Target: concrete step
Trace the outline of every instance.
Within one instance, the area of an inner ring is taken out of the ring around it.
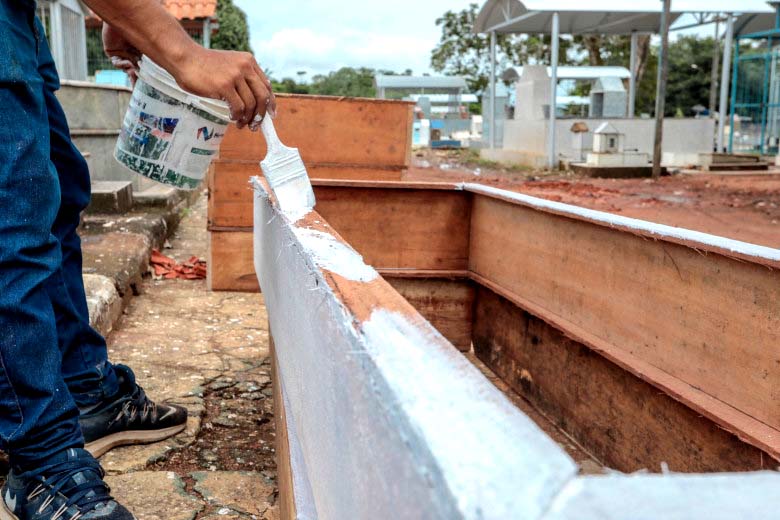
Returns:
[[[177,206],[186,196],[186,192],[173,187],[161,184],[157,184],[141,191],[135,192],[133,196],[136,206],[147,208],[156,208],[171,209]]]
[[[128,181],[94,181],[92,184],[92,196],[90,204],[86,211],[90,214],[123,214],[128,212],[133,208],[134,200],[132,183]]]
[[[149,259],[153,248],[162,249],[166,241],[176,229],[184,209],[191,201],[185,198],[173,207],[155,207],[145,208],[137,206],[131,213],[124,215],[97,214],[85,216],[79,229],[82,241],[84,280],[90,314],[91,325],[104,335],[111,331],[122,316],[123,311],[131,299],[140,292],[143,278],[149,273]]]

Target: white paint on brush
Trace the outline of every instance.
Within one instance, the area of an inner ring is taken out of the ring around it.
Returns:
[[[308,256],[312,259],[319,268],[335,273],[349,280],[364,282],[371,282],[380,276],[375,269],[365,264],[362,256],[332,235],[316,230],[298,227],[294,227],[293,230],[298,240]]]
[[[510,200],[532,208],[547,210],[582,218],[612,227],[620,227],[663,238],[682,240],[690,243],[694,248],[697,244],[763,260],[780,262],[780,250],[768,247],[752,244],[692,230],[655,223],[548,200],[483,185],[464,182],[463,187],[467,191]]]

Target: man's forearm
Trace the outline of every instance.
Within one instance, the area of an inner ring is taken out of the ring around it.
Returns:
[[[199,50],[197,45],[189,36],[174,17],[168,13],[158,0],[85,0],[86,4],[106,22],[116,29],[134,46],[141,52],[147,55],[164,68],[172,72]]]

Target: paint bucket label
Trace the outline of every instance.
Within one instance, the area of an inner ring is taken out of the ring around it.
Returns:
[[[140,77],[136,84],[115,149],[115,158],[127,168],[150,179],[184,189],[196,189],[201,183],[212,161],[217,155],[229,121],[165,93]],[[181,90],[182,97],[188,95]]]

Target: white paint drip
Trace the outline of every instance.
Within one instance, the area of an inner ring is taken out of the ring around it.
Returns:
[[[627,228],[657,236],[661,238],[672,238],[690,242],[694,248],[697,242],[702,245],[716,248],[747,256],[776,262],[780,261],[780,249],[771,248],[739,241],[705,233],[631,218],[534,197],[518,193],[482,185],[464,182],[463,186],[466,191],[508,199],[535,208],[552,210],[556,212],[584,218],[611,226]]]
[[[320,231],[305,228],[293,227],[293,231],[304,249],[306,249],[308,254],[319,267],[337,274],[349,280],[364,282],[371,282],[380,276],[376,270],[365,263],[361,255],[331,235]]]

